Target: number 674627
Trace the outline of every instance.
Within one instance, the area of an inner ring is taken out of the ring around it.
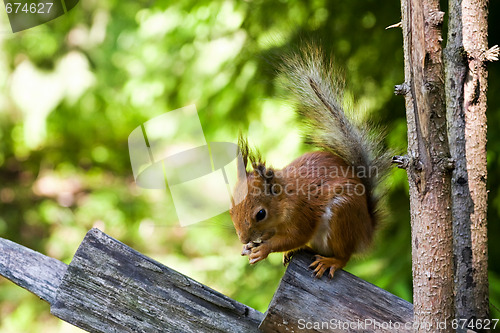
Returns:
[[[8,14],[15,13],[15,14],[19,13],[34,14],[41,14],[50,13],[53,3],[48,2],[44,3],[24,3],[18,2],[20,3],[6,3],[6,10]]]

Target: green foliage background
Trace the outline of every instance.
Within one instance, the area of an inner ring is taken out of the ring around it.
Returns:
[[[309,1],[147,1],[87,0],[81,2],[69,13],[47,24],[16,34],[10,34],[6,16],[0,16],[0,46],[0,236],[24,245],[68,263],[87,231],[95,227],[169,266],[264,313],[284,271],[278,253],[254,267],[239,255],[241,248],[227,213],[189,227],[179,227],[170,196],[164,191],[139,189],[134,183],[128,152],[127,139],[132,130],[148,119],[190,104],[197,106],[207,141],[234,141],[241,128],[274,166],[283,166],[308,148],[301,145],[299,128],[292,111],[277,87],[272,62],[286,48],[311,38],[321,41],[327,51],[334,53],[337,64],[344,71],[348,85],[346,95],[355,107],[387,129],[387,146],[402,154],[406,148],[406,131],[404,99],[393,95],[393,86],[404,81],[401,29],[383,30],[400,20],[400,4],[397,0]],[[409,207],[406,174],[401,170],[393,170],[388,181],[388,217],[369,252],[348,264],[347,270],[411,302],[411,272]],[[488,158],[491,316],[499,319],[500,295],[500,244],[494,240],[500,235],[500,174],[500,135],[496,129],[500,127],[499,65],[491,64],[490,71]],[[0,277],[0,332],[65,332],[79,330],[50,316],[48,304]],[[499,14],[500,6],[493,1],[490,8],[490,45],[499,44],[499,34],[492,23]]]

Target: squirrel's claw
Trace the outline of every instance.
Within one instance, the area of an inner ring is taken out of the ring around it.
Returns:
[[[301,250],[292,250],[283,253],[283,265],[286,266],[288,265],[292,258],[294,254]]]
[[[341,260],[336,258],[328,257],[324,257],[319,255],[315,255],[315,260],[309,267],[314,269],[313,274],[315,278],[321,278],[326,270],[330,270],[328,274],[329,278],[333,278],[335,271],[344,267],[347,261],[345,260]]]
[[[284,253],[283,254],[283,265],[285,266],[289,265],[288,264],[291,260],[293,255],[293,251],[289,251]]]
[[[314,252],[314,250],[309,247],[308,245],[292,250],[288,251],[283,253],[283,265],[286,266],[288,265],[292,258],[295,254],[301,251],[309,251]]]

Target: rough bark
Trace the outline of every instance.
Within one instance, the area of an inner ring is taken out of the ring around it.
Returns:
[[[444,13],[440,11],[438,0],[402,0],[402,24],[404,40],[406,99],[408,130],[408,151],[409,163],[407,169],[409,182],[412,235],[414,321],[418,332],[452,331],[450,323],[454,316],[453,283],[453,256],[451,201],[450,185],[452,164],[450,159],[447,132],[444,86],[444,78],[441,29]]]
[[[475,314],[476,318],[488,318],[489,313],[488,290],[488,278],[487,265],[488,261],[487,232],[487,199],[486,178],[487,174],[486,151],[486,109],[487,75],[485,54],[488,48],[487,35],[488,26],[487,17],[487,0],[464,0],[462,4],[464,47],[468,61],[468,70],[464,88],[465,127],[467,168],[470,193],[474,207],[471,217],[472,263],[473,284],[475,289],[474,294]]]
[[[486,167],[486,105],[487,75],[484,55],[487,50],[487,0],[449,0],[449,11],[448,39],[445,51],[448,131],[451,155],[455,163],[452,179],[454,256],[455,260],[455,298],[456,318],[470,320],[488,318],[488,312],[487,237],[486,216],[487,212]]]

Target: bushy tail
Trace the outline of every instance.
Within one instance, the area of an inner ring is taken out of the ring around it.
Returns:
[[[344,83],[341,75],[336,72],[331,61],[326,59],[321,49],[313,45],[308,45],[299,51],[283,57],[280,71],[285,79],[285,86],[294,93],[298,103],[298,113],[305,120],[307,140],[311,144],[324,150],[330,151],[340,157],[360,174],[365,176],[360,178],[366,189],[369,210],[374,224],[376,224],[379,216],[378,204],[381,196],[375,189],[390,168],[390,154],[382,149],[382,135],[373,133],[374,129],[366,125],[362,128],[356,125],[355,114],[350,113],[348,117],[344,111],[344,101],[343,97]]]

